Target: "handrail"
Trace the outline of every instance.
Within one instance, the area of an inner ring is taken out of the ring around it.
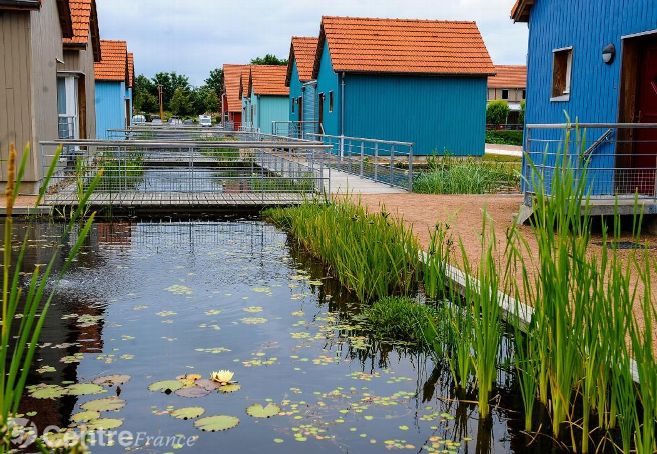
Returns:
[[[411,147],[414,146],[414,142],[409,142],[393,141],[377,139],[366,138],[362,138],[347,136],[339,136],[323,134],[308,134],[308,136],[321,137],[336,139],[340,139],[363,142],[368,142],[384,144],[395,145],[399,145]]]
[[[191,140],[169,141],[164,142],[160,141],[136,140],[120,140],[116,141],[108,140],[70,140],[65,139],[61,140],[42,141],[38,143],[43,146],[69,145],[74,146],[124,147],[131,146],[157,147],[164,148],[187,148],[191,147],[204,148],[275,148],[308,149],[330,149],[331,145],[326,145],[320,142],[286,142],[274,141],[270,142],[258,141],[197,141]]]
[[[610,128],[597,140],[583,153],[583,156],[586,157],[590,156],[602,143],[606,142],[609,137],[613,134],[613,129]]]
[[[532,129],[574,129],[578,128],[609,129],[607,128],[628,129],[632,128],[641,129],[650,129],[657,128],[657,123],[559,123],[555,124],[527,124],[525,128]]]

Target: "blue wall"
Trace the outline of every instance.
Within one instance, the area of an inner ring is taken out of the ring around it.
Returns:
[[[297,100],[298,98],[302,96],[302,84],[299,79],[298,71],[295,59],[292,64],[292,68],[290,81],[289,108],[289,121],[299,121],[298,112],[298,106],[295,102],[294,107],[294,112],[292,108],[293,104],[293,100]]]
[[[96,134],[98,139],[103,139],[107,138],[107,129],[121,129],[125,128],[125,95],[126,91],[124,82],[96,81],[95,95],[96,115]]]
[[[277,121],[288,121],[289,115],[289,96],[258,96],[252,93],[251,99],[255,107],[254,120],[254,127],[260,129],[261,133],[268,134],[272,134],[272,122]]]
[[[129,117],[127,120],[129,125],[132,125],[133,99],[133,89],[131,88],[127,88],[125,94],[126,101],[127,99],[129,103],[129,109],[128,114],[129,112]]]
[[[526,123],[565,123],[565,111],[572,119],[587,123],[604,122],[619,122],[619,92],[622,61],[622,36],[639,33],[657,28],[657,0],[606,0],[602,1],[580,0],[561,2],[538,0],[531,10],[529,21],[528,75],[526,109]],[[570,98],[566,101],[551,101],[552,81],[553,49],[573,47],[573,55]],[[613,176],[609,170],[594,170],[598,168],[613,168],[613,146],[607,145],[597,149],[592,159],[589,186],[593,195],[613,193]],[[562,131],[533,131],[530,136],[532,140],[529,151],[533,160],[542,163],[544,147],[548,144],[552,154],[563,150]],[[602,61],[602,49],[611,42],[615,45],[617,54],[613,63],[608,65]],[[588,130],[587,135],[590,143],[602,135],[603,130]],[[556,142],[542,142],[541,139],[556,140]],[[549,156],[548,164],[554,160]]]
[[[419,155],[448,152],[455,155],[483,155],[485,146],[485,117],[487,94],[487,77],[429,77],[406,75],[401,76],[348,73],[345,77],[345,103],[344,136],[413,142],[415,153]],[[325,93],[324,126],[327,135],[341,135],[341,96],[339,76],[333,70],[328,44],[325,43],[319,67],[317,93]],[[334,112],[329,112],[329,91],[334,91]]]

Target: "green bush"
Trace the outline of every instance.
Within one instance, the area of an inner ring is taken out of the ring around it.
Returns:
[[[486,133],[486,144],[503,144],[508,145],[523,146],[523,131],[494,130],[487,130]]]
[[[509,114],[509,106],[507,101],[501,100],[496,100],[490,102],[487,107],[486,115],[487,123],[490,124],[497,125],[506,124],[507,119]]]
[[[380,340],[390,342],[400,342],[421,345],[425,344],[424,334],[428,327],[431,319],[435,320],[438,316],[437,310],[430,306],[418,303],[407,297],[387,297],[378,301],[364,311],[362,315],[374,337]]]

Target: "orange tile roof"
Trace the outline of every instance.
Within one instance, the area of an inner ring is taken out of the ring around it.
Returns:
[[[319,67],[320,51],[327,40],[335,72],[369,72],[402,74],[406,73],[442,75],[491,75],[495,73],[493,64],[478,28],[475,22],[335,17],[323,17],[313,73],[315,78]]]
[[[134,86],[135,73],[134,62],[134,53],[130,52],[129,51],[127,55],[128,59],[128,76],[129,80],[128,85],[131,88],[135,87]]]
[[[285,87],[285,80],[287,72],[287,67],[280,65],[251,65],[251,86],[255,95],[289,96],[289,87]]]
[[[240,79],[241,97],[249,97],[250,80],[251,70],[251,65],[245,65],[242,71]]]
[[[314,37],[292,37],[288,62],[286,81],[286,86],[290,86],[290,81],[293,63],[296,62],[300,82],[307,82],[311,80],[317,47],[318,38]]]
[[[246,65],[224,64],[223,67],[224,87],[224,91],[226,95],[227,105],[226,107],[228,112],[241,112],[240,87],[242,72]]]
[[[495,65],[496,75],[488,78],[488,88],[526,88],[527,72],[527,67],[520,65]]]
[[[64,38],[63,42],[66,47],[85,47],[91,38],[95,61],[100,61],[100,45],[96,5],[95,0],[68,0],[71,18],[73,32],[73,36],[69,38]]]
[[[517,0],[511,10],[511,18],[516,22],[527,22],[529,18],[529,14],[531,7],[535,4],[535,0]]]
[[[128,60],[127,53],[127,43],[124,41],[101,40],[101,61],[94,64],[95,76],[95,80],[120,81],[126,81],[128,78],[127,71],[127,64]]]

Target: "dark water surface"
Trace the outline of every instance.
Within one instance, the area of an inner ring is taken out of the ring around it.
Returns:
[[[231,219],[214,222],[120,222],[96,224],[86,247],[73,269],[65,277],[47,319],[31,384],[89,383],[99,376],[122,374],[131,376],[119,393],[126,406],[118,412],[102,412],[102,417],[123,420],[117,431],[130,431],[134,440],[127,449],[142,452],[298,453],[378,453],[390,451],[421,452],[547,452],[556,448],[543,436],[527,447],[530,438],[519,432],[519,396],[509,375],[500,374],[500,405],[493,408],[492,422],[480,422],[474,402],[455,400],[448,370],[434,369],[432,358],[373,345],[367,338],[353,334],[354,317],[360,310],[353,297],[341,289],[320,265],[296,249],[284,232],[256,219]],[[42,431],[48,425],[68,427],[85,402],[117,394],[115,388],[106,387],[103,394],[37,399],[26,394],[22,408]],[[211,371],[232,369],[240,390],[192,398],[147,390],[151,383],[196,373],[208,378]],[[202,432],[194,426],[194,420],[177,420],[169,414],[172,410],[191,406],[205,409],[203,416],[225,415],[239,418],[238,426],[223,432]],[[41,223],[33,225],[26,269],[48,260],[52,252],[50,244],[61,236],[62,225]],[[259,420],[246,414],[246,408],[255,403],[266,404],[270,401],[280,406],[283,414]],[[158,446],[162,439],[152,439],[150,446],[144,446],[144,437],[171,436],[182,434],[193,446]],[[115,441],[114,446],[94,446],[92,452],[124,452],[126,447]]]

